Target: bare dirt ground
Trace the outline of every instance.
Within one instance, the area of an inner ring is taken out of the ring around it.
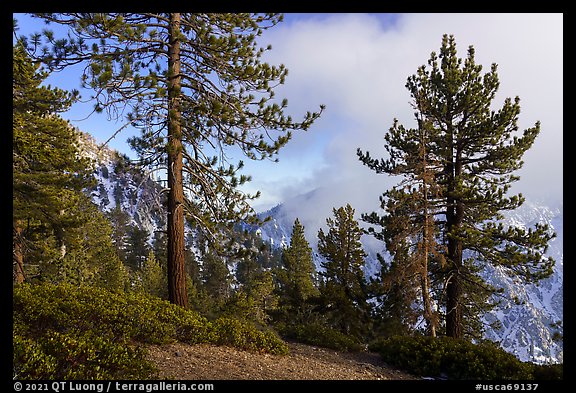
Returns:
[[[296,343],[289,343],[290,355],[274,355],[249,352],[227,347],[204,344],[192,345],[181,343],[164,345],[152,345],[148,347],[149,357],[160,370],[159,377],[180,380],[398,380],[421,379],[387,366],[376,353],[363,352],[357,353],[348,353]]]

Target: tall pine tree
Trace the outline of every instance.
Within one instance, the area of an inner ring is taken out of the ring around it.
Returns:
[[[354,217],[355,211],[348,203],[345,207],[333,208],[334,218],[327,218],[328,232],[320,229],[318,233],[318,251],[326,259],[320,264],[323,269],[320,273],[324,280],[321,286],[321,295],[326,304],[326,308],[334,326],[346,334],[351,334],[359,337],[366,333],[370,312],[367,300],[368,292],[363,270],[366,254],[360,241],[363,231]]]
[[[33,253],[45,255],[45,260],[58,260],[64,258],[68,251],[71,229],[81,227],[89,218],[76,212],[78,206],[88,204],[86,196],[82,194],[82,190],[91,184],[90,161],[80,157],[76,131],[57,114],[68,109],[77,97],[76,91],[71,93],[58,89],[41,85],[48,75],[32,62],[20,44],[13,47],[13,172],[13,240],[14,282],[23,282],[26,278],[26,259]],[[38,243],[29,241],[34,237],[39,238]],[[37,259],[33,264],[41,263]]]
[[[292,230],[290,242],[289,246],[283,250],[283,269],[278,271],[278,277],[281,293],[281,306],[285,307],[289,317],[294,322],[306,322],[304,321],[296,321],[295,318],[302,317],[304,313],[307,300],[319,294],[318,289],[315,284],[314,279],[316,271],[312,255],[312,250],[308,242],[305,237],[304,227],[297,218],[295,219]]]
[[[519,98],[505,100],[500,110],[492,110],[491,106],[499,85],[496,63],[492,65],[490,71],[482,75],[482,66],[476,64],[474,47],[470,46],[465,61],[457,57],[456,44],[453,36],[444,35],[439,55],[432,53],[427,66],[421,66],[415,75],[409,76],[406,86],[412,97],[417,116],[421,121],[417,130],[406,130],[396,124],[386,137],[389,159],[377,160],[359,151],[360,160],[377,172],[408,177],[413,176],[413,167],[406,165],[406,156],[415,153],[415,148],[423,145],[435,164],[430,170],[438,189],[437,193],[425,195],[419,192],[418,199],[434,204],[434,226],[441,232],[445,268],[436,276],[444,281],[446,324],[446,336],[461,337],[474,333],[470,328],[476,323],[488,304],[486,297],[494,292],[478,274],[484,264],[503,266],[509,274],[523,279],[527,282],[534,282],[551,274],[554,260],[544,255],[549,241],[554,236],[545,225],[537,225],[533,228],[506,227],[500,222],[503,217],[502,212],[515,209],[525,201],[521,194],[508,196],[510,185],[520,178],[513,173],[522,167],[522,156],[533,144],[540,131],[540,123],[518,134]],[[425,142],[420,138],[418,130],[427,132]],[[410,213],[415,214],[420,210],[415,206]]]
[[[288,101],[274,102],[274,87],[284,82],[287,72],[285,65],[271,66],[259,60],[266,49],[258,47],[256,39],[266,29],[274,26],[283,19],[281,15],[167,13],[163,14],[99,13],[76,14],[35,14],[43,19],[69,27],[68,38],[56,39],[53,32],[45,30],[43,36],[50,46],[41,45],[42,35],[37,34],[26,40],[29,49],[54,70],[85,61],[83,85],[95,89],[96,111],[107,109],[110,116],[119,116],[126,113],[128,124],[142,129],[142,136],[131,141],[146,165],[165,169],[168,176],[168,280],[170,301],[183,306],[187,305],[185,267],[184,216],[185,212],[197,222],[199,227],[216,238],[215,223],[232,222],[254,216],[249,203],[253,196],[242,193],[237,187],[249,180],[249,176],[237,175],[244,163],[231,164],[225,151],[230,146],[236,147],[251,159],[273,158],[291,137],[291,130],[307,130],[320,114],[308,112],[301,123],[283,114]]]

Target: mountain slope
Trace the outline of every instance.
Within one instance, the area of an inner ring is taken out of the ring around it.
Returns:
[[[80,144],[84,155],[94,160],[94,176],[97,182],[96,186],[88,191],[92,200],[102,212],[108,213],[118,207],[122,211],[127,214],[130,220],[129,224],[148,231],[151,241],[155,231],[164,229],[166,225],[166,215],[164,211],[162,188],[150,175],[141,170],[130,165],[128,158],[109,148],[99,146],[89,134],[81,133]]]
[[[500,309],[486,316],[485,319],[488,323],[498,319],[502,324],[502,329],[487,332],[486,337],[499,342],[504,349],[516,355],[523,360],[528,360],[540,363],[554,363],[563,361],[563,348],[562,343],[558,341],[558,336],[563,334],[562,324],[563,318],[563,210],[562,206],[552,208],[539,203],[528,201],[516,211],[510,213],[506,218],[507,224],[523,227],[530,227],[539,222],[549,224],[558,236],[550,242],[547,254],[555,259],[554,271],[552,276],[541,281],[537,284],[524,285],[506,275],[505,269],[489,267],[483,272],[483,277],[495,286],[504,288],[503,303]],[[559,321],[561,326],[555,327]]]

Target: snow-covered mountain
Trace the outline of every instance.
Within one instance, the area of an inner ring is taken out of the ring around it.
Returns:
[[[548,224],[558,236],[550,242],[547,254],[556,260],[553,275],[537,284],[524,285],[518,280],[509,277],[503,268],[488,267],[482,272],[483,276],[490,284],[504,289],[503,300],[499,308],[485,316],[485,321],[489,323],[497,320],[501,322],[501,329],[486,332],[486,338],[498,342],[507,351],[513,353],[522,360],[540,363],[556,363],[563,362],[563,344],[560,338],[562,334],[563,306],[563,206],[549,206],[531,201],[526,201],[522,207],[507,215],[505,224],[531,228],[536,222]],[[270,221],[266,223],[258,230],[264,240],[270,241],[274,246],[289,244],[292,226],[297,213],[293,206],[298,206],[313,198],[313,192],[297,197],[297,203],[290,203],[290,209],[281,204],[266,212],[261,213],[261,217],[271,217]],[[365,272],[367,277],[373,276],[380,268],[375,254],[382,253],[386,259],[386,254],[382,243],[367,235],[361,240],[368,255]],[[324,225],[325,218],[321,220],[300,215],[299,219],[305,227],[307,239],[314,251],[315,264],[319,267],[320,257],[316,251],[317,240],[316,236],[318,229]]]
[[[557,237],[550,241],[547,255],[554,258],[556,262],[552,276],[542,280],[537,284],[524,285],[514,279],[510,278],[502,268],[487,267],[482,273],[484,278],[496,287],[504,288],[503,298],[506,299],[499,309],[489,314],[485,318],[488,323],[498,319],[502,325],[501,329],[487,332],[485,337],[498,342],[507,351],[513,353],[521,359],[541,363],[552,363],[563,362],[563,346],[560,337],[563,332],[563,205],[553,207],[527,200],[524,205],[506,217],[506,223],[521,227],[531,227],[536,223],[546,223],[556,232]]]
[[[79,142],[82,154],[92,159],[94,163],[94,176],[97,182],[96,186],[88,191],[93,202],[98,206],[101,211],[108,213],[119,207],[122,212],[127,213],[129,220],[129,224],[148,231],[151,241],[155,231],[166,228],[166,215],[163,211],[162,192],[162,187],[153,179],[151,175],[142,170],[129,165],[128,158],[114,150],[101,146],[88,134],[81,132]]]

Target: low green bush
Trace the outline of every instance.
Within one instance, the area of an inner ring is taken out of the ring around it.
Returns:
[[[136,379],[153,378],[156,374],[156,369],[145,357],[145,353],[142,348],[130,346],[123,342],[116,342],[112,338],[95,334],[91,332],[68,332],[64,333],[49,331],[38,340],[26,339],[19,336],[14,337],[14,379],[59,379],[63,380],[92,379]]]
[[[13,379],[50,379],[56,374],[57,364],[57,358],[45,352],[41,344],[32,339],[13,334]]]
[[[252,324],[227,318],[210,322],[195,311],[187,310],[163,300],[142,293],[130,292],[112,292],[102,288],[64,284],[43,284],[37,285],[21,284],[14,287],[13,296],[13,315],[14,377],[20,379],[138,379],[155,378],[155,368],[147,361],[141,343],[162,344],[178,341],[192,344],[199,343],[209,343],[234,346],[242,349],[280,354],[288,353],[287,345],[271,331],[260,331]]]
[[[435,338],[418,336],[414,337],[395,336],[370,345],[369,349],[378,352],[387,363],[417,375],[433,377],[445,376],[449,379],[468,380],[482,379],[487,380],[520,380],[533,379],[532,364],[523,362],[494,344],[486,343],[477,345],[465,340],[446,337]]]
[[[20,285],[14,288],[13,307],[15,319],[26,327],[32,335],[49,330],[65,332],[71,329],[85,331],[96,330],[102,333],[108,333],[114,337],[135,340],[140,342],[161,344],[177,340],[193,343],[206,341],[207,320],[196,313],[179,307],[157,298],[142,293],[128,292],[112,292],[102,288],[85,286],[77,287],[67,284],[52,285],[43,283],[42,285]]]
[[[349,351],[351,352],[363,350],[363,346],[353,337],[346,335],[339,331],[318,323],[309,324],[287,325],[281,328],[280,333],[284,336],[302,343],[328,348],[340,351]]]
[[[285,342],[280,339],[274,332],[268,330],[264,331],[258,330],[252,323],[231,318],[226,317],[222,317],[212,322],[212,342],[219,345],[227,345],[246,350],[271,353],[274,354],[287,354],[289,350]]]
[[[549,365],[533,365],[533,376],[535,380],[563,380],[563,364],[553,364]]]

